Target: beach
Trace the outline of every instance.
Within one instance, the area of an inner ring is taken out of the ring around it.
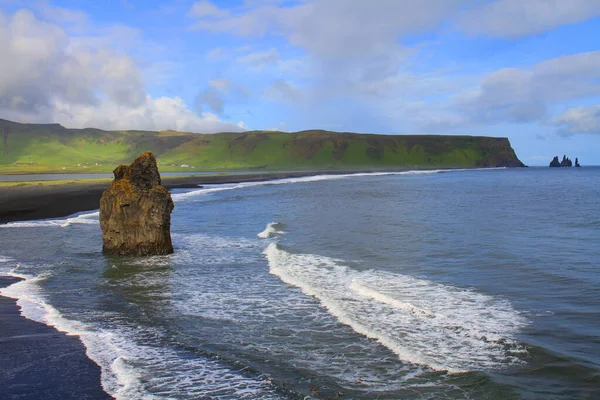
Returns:
[[[319,173],[254,174],[163,179],[170,188],[191,186],[191,190],[172,190],[174,204],[171,229],[175,253],[166,257],[112,257],[104,255],[96,202],[80,213],[62,210],[68,216],[0,224],[0,276],[26,279],[0,290],[2,314],[12,316],[2,324],[9,341],[0,379],[0,398],[144,398],[295,399],[299,398],[396,399],[593,399],[599,396],[597,337],[598,297],[598,220],[592,218],[598,200],[598,168],[561,170],[530,168],[526,169],[406,171],[389,173],[306,176]],[[555,194],[559,190],[580,195],[576,208],[566,204]],[[71,184],[46,184],[58,193],[69,193]],[[56,367],[44,360],[66,360],[66,353],[75,358]],[[47,327],[44,331],[27,331],[21,324]],[[27,341],[13,329],[39,335]],[[69,194],[75,201],[88,191],[78,189]],[[108,186],[107,178],[97,190]]]
[[[0,296],[0,345],[5,350],[0,353],[0,363],[3,367],[0,376],[0,397],[10,399],[108,399],[113,398],[103,391],[100,378],[101,372],[100,367],[86,355],[86,349],[78,337],[69,335],[52,327],[23,317],[14,299]],[[46,184],[42,181],[18,185],[0,186],[0,223],[64,217],[75,213],[97,209],[103,192],[110,184],[108,181],[94,182],[87,181],[81,183],[76,181],[61,183]],[[163,178],[163,185],[170,189],[197,188],[203,185],[228,184],[263,181],[319,175],[324,173],[333,174],[348,173],[348,171],[304,171],[300,172],[270,172],[224,175],[211,175]],[[20,278],[9,276],[0,276],[0,289],[19,282]]]
[[[25,318],[20,313],[20,308],[14,299],[0,296],[0,363],[0,398],[7,399],[107,399],[113,398],[102,390],[100,383],[100,367],[87,357],[85,348],[77,336],[69,336],[58,331],[54,328]],[[20,281],[19,278],[0,276],[0,289]]]
[[[98,209],[100,199],[104,190],[108,188],[111,183],[107,180],[96,182],[88,180],[83,182],[73,181],[48,185],[41,181],[23,185],[0,186],[0,223],[62,217],[80,212]],[[324,174],[340,174],[374,172],[379,171],[362,169],[358,170],[295,171],[289,172],[263,172],[215,175],[196,175],[177,177],[167,177],[162,179],[163,185],[169,189],[194,188],[204,185],[256,182],[290,178],[312,176]]]
[[[3,350],[0,354],[0,363],[3,367],[0,376],[0,397],[10,399],[108,399],[113,398],[103,391],[100,381],[100,367],[86,356],[86,350],[77,336],[70,336],[51,327],[28,319],[21,315],[20,308],[14,300],[0,295],[0,344]],[[79,212],[97,209],[102,192],[110,185],[106,182],[92,183],[81,183],[73,182],[61,184],[45,185],[40,180],[39,184],[17,185],[0,187],[0,223],[62,217]],[[205,184],[218,184],[257,181],[315,174],[315,172],[303,172],[299,173],[263,173],[239,175],[194,176],[163,179],[163,184],[170,189],[179,188],[193,188]],[[14,277],[0,276],[0,288],[6,287],[21,280]]]

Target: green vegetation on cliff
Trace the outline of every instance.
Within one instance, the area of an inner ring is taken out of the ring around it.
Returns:
[[[61,172],[90,172],[111,171],[116,165],[128,162],[144,151],[152,151],[159,161],[161,171],[252,169],[283,170],[329,169],[376,169],[522,166],[506,138],[433,135],[386,135],[343,133],[315,130],[290,133],[271,131],[254,131],[239,133],[198,134],[167,131],[158,132],[142,131],[106,131],[95,129],[67,129],[58,124],[21,124],[0,119],[0,173]]]

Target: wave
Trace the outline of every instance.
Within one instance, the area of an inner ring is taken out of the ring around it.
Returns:
[[[7,275],[14,270],[14,266],[13,264],[15,260],[13,258],[0,255],[0,276],[5,275]]]
[[[342,323],[348,325],[356,332],[376,340],[396,354],[401,360],[416,364],[426,365],[432,369],[454,373],[495,368],[522,363],[523,347],[515,338],[520,329],[529,322],[508,301],[473,291],[404,275],[372,270],[356,271],[343,265],[343,261],[311,254],[291,254],[275,243],[271,243],[264,251],[270,267],[270,273],[279,277],[283,282],[301,289],[304,294],[316,297],[328,311]]]
[[[41,227],[59,227],[64,228],[76,224],[99,224],[99,211],[95,211],[93,212],[85,213],[66,218],[67,219],[54,219],[38,220],[19,222],[11,222],[4,224],[0,224],[0,228],[18,228]]]
[[[266,239],[274,235],[278,235],[285,234],[285,232],[278,229],[283,228],[283,224],[282,224],[278,222],[270,222],[263,231],[257,234],[258,237],[262,239]]]
[[[327,174],[310,176],[293,178],[287,178],[274,180],[255,182],[249,182],[233,184],[221,184],[208,187],[183,193],[172,194],[173,200],[183,200],[194,197],[217,192],[260,186],[313,182],[320,181],[361,177],[384,176],[407,175],[417,175],[434,174],[446,172],[454,172],[480,170],[501,169],[503,168],[480,168],[478,169],[446,169],[424,170],[414,170],[395,172],[372,172],[360,173],[338,174]]]
[[[101,367],[101,382],[105,391],[117,399],[192,398],[216,397],[245,399],[254,398],[279,399],[275,388],[266,376],[249,377],[210,358],[198,355],[183,357],[175,349],[151,344],[144,345],[140,343],[140,338],[156,338],[162,334],[149,326],[141,330],[137,326],[129,328],[123,324],[110,328],[66,318],[56,309],[46,302],[40,283],[52,275],[44,274],[33,277],[14,272],[9,275],[25,279],[0,290],[0,295],[16,299],[24,317],[53,327],[70,335],[78,336],[86,348],[86,355]]]
[[[477,170],[504,169],[502,168],[477,168],[475,169],[446,169],[424,170],[415,170],[396,172],[374,172],[342,174],[326,174],[320,175],[255,182],[249,182],[234,184],[220,184],[188,192],[172,194],[172,200],[177,201],[217,192],[240,189],[249,187],[311,182],[359,177],[382,176],[435,174],[446,172],[472,171]],[[91,212],[77,215],[63,219],[49,219],[19,222],[11,222],[4,224],[0,224],[0,228],[18,228],[41,227],[60,227],[64,228],[76,224],[98,224],[99,210]]]

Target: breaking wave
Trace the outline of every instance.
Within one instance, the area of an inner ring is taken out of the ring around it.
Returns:
[[[137,327],[131,328],[121,324],[115,327],[105,328],[92,323],[76,321],[65,317],[56,309],[46,302],[40,283],[49,278],[51,274],[43,274],[33,277],[12,272],[8,275],[24,279],[12,285],[0,290],[0,295],[16,299],[24,317],[53,327],[69,335],[78,336],[86,348],[86,355],[101,367],[101,383],[106,392],[118,399],[195,398],[280,399],[276,389],[266,377],[251,377],[205,356],[183,357],[175,349],[149,344],[145,345],[140,343],[146,336],[150,340],[161,335],[157,330],[147,327],[142,330]]]
[[[63,219],[54,219],[38,220],[18,222],[11,222],[4,224],[0,224],[0,228],[18,228],[41,227],[59,227],[63,228],[77,224],[99,224],[99,211],[86,213]]]
[[[280,230],[283,226],[284,225],[278,222],[270,222],[263,231],[257,234],[258,237],[262,239],[266,239],[274,235],[278,235],[285,234],[285,232],[281,230]]]
[[[284,250],[280,245],[271,242],[264,252],[269,264],[270,272],[286,283],[299,288],[307,295],[314,296],[337,319],[359,333],[376,340],[399,356],[401,360],[430,367],[435,370],[446,371],[454,373],[495,368],[521,363],[522,356],[526,351],[515,337],[519,330],[529,322],[506,300],[469,290],[404,275],[372,270],[358,271],[343,265],[343,261],[311,254],[294,254]]]
[[[413,175],[434,174],[443,172],[462,171],[457,169],[447,170],[435,169],[437,170],[418,170],[395,172],[378,172],[362,173],[340,174],[330,174],[272,180],[256,182],[249,182],[233,184],[222,184],[214,185],[204,188],[183,193],[179,193],[172,195],[173,200],[181,200],[212,193],[231,190],[260,186],[312,182],[328,180],[333,180],[358,177],[383,176],[400,175]]]

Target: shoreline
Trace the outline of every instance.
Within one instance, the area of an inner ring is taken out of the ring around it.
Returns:
[[[0,354],[0,363],[3,367],[0,377],[0,397],[8,399],[62,399],[66,398],[89,399],[113,399],[101,386],[101,368],[87,356],[85,347],[78,336],[70,336],[50,326],[28,319],[21,315],[21,309],[16,299],[0,296],[0,346],[4,349]],[[0,275],[0,288],[4,288],[23,280],[20,278]]]
[[[103,192],[110,186],[110,182],[86,183],[71,182],[60,184],[44,185],[42,180],[40,183],[22,186],[14,186],[0,187],[0,224],[11,222],[65,217],[80,212],[95,210],[99,208],[99,202]],[[339,175],[363,173],[391,173],[425,169],[413,168],[383,170],[379,169],[338,170],[297,171],[277,172],[260,172],[244,174],[224,175],[204,175],[180,177],[163,177],[162,184],[169,189],[198,188],[208,184],[229,184],[251,182],[260,182],[290,178],[307,177],[321,175]]]

